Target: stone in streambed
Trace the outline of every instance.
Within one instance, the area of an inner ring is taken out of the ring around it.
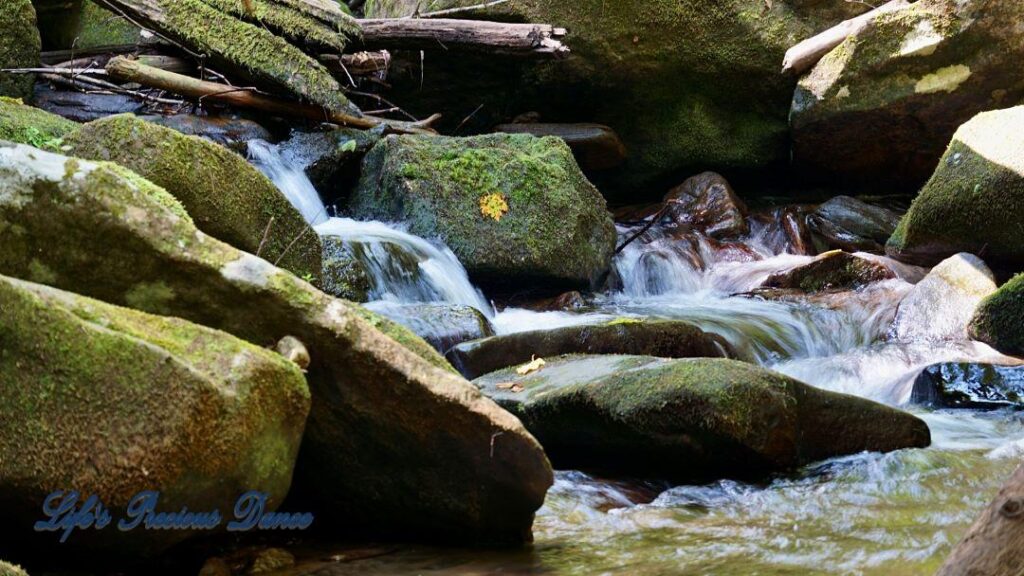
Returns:
[[[470,379],[504,368],[529,362],[533,357],[546,358],[569,354],[620,354],[654,356],[673,358],[696,357],[731,357],[736,355],[731,345],[719,336],[707,333],[692,324],[683,321],[629,319],[625,318],[604,324],[576,326],[503,335],[456,345],[446,356],[459,371]]]
[[[774,273],[762,284],[762,288],[798,289],[806,293],[814,293],[832,290],[848,290],[857,289],[876,282],[896,278],[895,274],[888,268],[877,262],[836,250],[821,255],[811,262],[786,271]]]
[[[982,260],[971,254],[959,254],[945,260],[929,272],[901,302],[890,333],[891,337],[903,341],[968,340],[967,326],[983,299],[996,291],[995,277]]]
[[[0,5],[0,68],[30,68],[39,66],[41,48],[41,42],[37,24],[36,14],[31,0],[4,0]],[[35,76],[31,74],[0,73],[0,96],[4,96],[28,100],[32,98]]]
[[[699,482],[722,477],[755,477],[836,456],[866,451],[886,451],[930,445],[928,425],[914,416],[864,399],[821,390],[753,365],[726,359],[664,359],[635,356],[567,356],[548,360],[544,368],[524,376],[511,369],[490,374],[474,381],[483,391],[518,416],[544,446],[556,467],[589,469],[633,476],[640,474]]]
[[[159,551],[192,535],[186,531],[78,531],[63,545],[54,534],[33,534],[29,527],[40,518],[39,506],[53,490],[76,490],[85,495],[96,494],[115,515],[123,512],[133,495],[144,490],[159,490],[161,510],[231,510],[240,494],[254,489],[268,494],[272,510],[286,497],[310,405],[309,389],[300,370],[281,356],[218,331],[173,318],[160,317],[118,307],[56,289],[0,276],[0,453],[0,499],[7,519],[5,547],[18,541],[47,550],[70,547],[110,553],[144,555]]]
[[[465,342],[493,336],[495,332],[492,324],[480,311],[470,306],[438,303],[395,304],[384,302],[369,304],[369,309],[406,327],[426,341],[443,354],[455,346]]]
[[[36,84],[33,104],[41,109],[64,118],[78,122],[88,122],[116,114],[141,112],[145,108],[146,104],[138,99],[126,95],[107,93],[96,93],[54,89],[50,84]]]
[[[616,231],[604,199],[582,173],[565,143],[554,137],[538,138],[527,135],[496,134],[467,138],[408,136],[389,136],[376,145],[364,160],[362,178],[352,200],[351,210],[358,218],[408,222],[409,232],[424,237],[439,237],[457,256],[475,281],[505,288],[551,286],[586,287],[599,280],[608,269],[616,243]]]
[[[900,218],[897,214],[885,208],[874,206],[847,196],[840,196],[831,199],[818,207],[807,219],[809,226],[822,237],[829,247],[849,251],[860,251],[883,252],[885,244],[898,225]]]
[[[316,189],[324,200],[329,204],[348,195],[359,179],[361,162],[364,157],[383,136],[383,129],[366,130],[348,129],[345,128],[321,132],[306,132],[298,133],[279,145],[282,158],[289,165],[303,169]]]
[[[372,284],[370,276],[365,265],[356,258],[348,244],[342,239],[336,236],[321,236],[321,242],[323,246],[323,270],[322,289],[329,294],[355,302],[368,302]]]
[[[972,338],[988,344],[1000,352],[1017,357],[1024,357],[1024,273],[1012,279],[982,301],[970,323],[969,332]]]
[[[945,363],[929,366],[915,380],[910,402],[937,408],[995,409],[1007,407],[1024,408],[1024,367],[974,363]]]
[[[459,376],[429,345],[406,329],[359,306],[327,296],[291,274],[198,231],[172,196],[154,185],[142,187],[105,164],[64,157],[23,146],[0,145],[0,274],[29,278],[121,305],[182,318],[228,332],[262,346],[272,346],[286,336],[295,337],[307,347],[310,359],[307,376],[313,401],[291,494],[304,496],[321,527],[334,522],[360,535],[387,533],[423,540],[520,542],[529,537],[533,516],[554,478],[542,448],[520,423]]]
[[[706,172],[690,178],[666,194],[663,201],[671,204],[667,210],[666,215],[674,224],[695,228],[714,238],[733,238],[747,233],[749,229],[746,219],[747,208],[722,175],[711,172]]]
[[[320,282],[322,272],[322,249],[319,237],[273,183],[236,153],[200,138],[183,135],[177,131],[142,120],[131,115],[119,115],[88,123],[64,141],[74,156],[95,160],[110,161],[128,168],[171,193],[185,208],[201,230],[242,250],[262,256],[301,276]]]

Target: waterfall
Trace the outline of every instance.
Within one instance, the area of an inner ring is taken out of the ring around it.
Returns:
[[[282,158],[278,147],[262,140],[250,140],[248,144],[249,160],[271,180],[310,225],[314,226],[327,221],[329,217],[326,207],[321,200],[317,191],[303,170],[286,165]]]

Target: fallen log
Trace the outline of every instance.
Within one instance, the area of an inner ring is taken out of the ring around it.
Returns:
[[[965,576],[974,575],[997,576],[1018,576],[1024,572],[1024,466],[1020,466],[955,548],[935,576]]]
[[[568,34],[566,29],[546,24],[524,24],[452,19],[359,19],[363,32],[362,46],[366,49],[465,49],[507,55],[565,57],[571,51],[561,41]]]
[[[843,22],[821,33],[799,43],[788,50],[785,55],[782,72],[786,74],[793,74],[800,75],[814,67],[824,56],[852,35],[856,34],[868,26],[882,15],[903,9],[911,5],[914,0],[892,0],[866,13]]]
[[[420,122],[402,122],[367,116],[356,116],[323,108],[318,106],[285,100],[254,91],[250,88],[240,88],[202,80],[151,67],[122,56],[114,58],[107,64],[106,71],[110,77],[205,101],[217,102],[238,107],[262,111],[289,117],[298,117],[363,129],[369,129],[381,126],[394,133],[434,133],[429,126],[440,117],[434,116]]]
[[[360,52],[352,54],[324,54],[319,57],[320,62],[322,63],[337,76],[343,77],[348,76],[366,76],[387,73],[391,62],[391,54],[387,51],[373,51],[371,52]]]

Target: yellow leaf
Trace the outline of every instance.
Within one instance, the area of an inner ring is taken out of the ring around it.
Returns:
[[[531,362],[522,366],[517,369],[517,373],[520,375],[526,375],[538,371],[544,367],[546,363],[543,359],[534,357]]]
[[[509,207],[504,196],[499,193],[491,193],[480,198],[480,209],[483,216],[491,218],[496,221],[500,221],[503,215],[509,211]]]

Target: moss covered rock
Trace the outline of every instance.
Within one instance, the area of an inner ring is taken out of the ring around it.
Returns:
[[[28,576],[27,572],[26,572],[19,566],[11,564],[6,562],[0,561],[0,576]]]
[[[74,122],[42,110],[23,104],[21,100],[0,96],[0,140],[24,144],[43,149],[57,150],[63,142],[63,138],[78,129],[79,125]]]
[[[37,67],[40,60],[41,43],[36,16],[31,0],[4,0],[0,7],[0,69]],[[29,99],[33,96],[34,75],[20,74],[0,73],[0,96]]]
[[[732,357],[736,355],[730,344],[719,336],[706,333],[689,322],[624,318],[602,324],[566,327],[549,330],[539,330],[492,337],[465,343],[454,347],[446,356],[462,374],[471,379],[498,370],[527,363],[533,358],[548,358],[570,354],[601,354],[640,355],[670,358],[703,357]]]
[[[136,309],[178,317],[228,332],[259,345],[270,346],[291,335],[306,345],[311,360],[307,373],[313,404],[296,470],[295,494],[302,494],[322,525],[338,522],[362,535],[385,532],[421,539],[456,539],[460,541],[521,541],[528,536],[533,517],[553,479],[545,453],[520,422],[479,393],[470,383],[443,367],[447,363],[423,341],[407,330],[349,302],[331,298],[291,274],[198,231],[171,196],[158,188],[146,191],[108,166],[19,146],[0,145],[0,274],[30,279]]]
[[[972,338],[987,343],[1000,352],[1014,356],[1024,357],[1024,273],[1012,279],[982,301],[971,321],[969,331]]]
[[[964,252],[981,255],[994,268],[1024,269],[1024,245],[1021,241],[1020,223],[1024,220],[1024,106],[980,114],[959,128],[935,172],[920,193],[888,242],[887,253],[898,260],[929,266],[957,253]]]
[[[424,237],[440,237],[452,250],[478,283],[522,286],[543,283],[555,285],[587,286],[598,279],[608,268],[616,242],[615,228],[604,200],[580,170],[569,149],[560,139],[501,134],[467,138],[390,136],[378,144],[364,159],[363,176],[350,206],[356,217],[407,222],[411,233]]]
[[[76,39],[75,48],[84,50],[103,46],[118,45],[129,45],[142,42],[141,29],[122,16],[117,15],[89,0],[84,0],[82,8],[80,25]]]
[[[979,112],[1015,105],[1024,97],[1024,72],[1018,64],[1024,56],[1024,37],[1017,26],[1024,16],[1024,4],[1017,2],[991,2],[987,0],[920,0],[908,8],[887,14],[825,56],[800,83],[793,101],[792,117],[794,162],[805,170],[829,177],[873,182],[888,181],[917,187],[929,177],[956,128]]]
[[[539,111],[543,122],[596,122],[610,126],[619,134],[630,152],[623,179],[614,183],[620,197],[651,186],[670,183],[673,178],[710,169],[726,172],[740,168],[758,168],[788,160],[787,114],[796,80],[778,74],[785,51],[793,44],[868,8],[849,1],[759,0],[513,0],[484,10],[462,13],[458,17],[546,23],[570,29],[566,42],[573,52],[567,60],[519,64],[440,51],[426,54],[427,74],[421,74],[418,54],[406,70],[398,63],[388,81],[408,93],[401,101],[417,111],[435,111],[443,103],[455,125],[485,104],[472,118],[483,130],[528,111]],[[365,10],[368,17],[400,17],[448,7],[478,5],[479,0],[368,0]]]
[[[310,404],[309,389],[298,367],[273,353],[224,333],[178,319],[153,316],[39,285],[0,276],[0,374],[4,374],[0,394],[0,500],[11,524],[27,527],[15,536],[57,549],[58,534],[34,534],[28,528],[39,516],[39,505],[55,490],[76,490],[85,495],[95,494],[117,515],[122,515],[131,498],[143,490],[159,490],[161,510],[231,510],[239,495],[254,489],[266,493],[273,509],[287,496]],[[71,535],[68,545],[126,553],[153,553],[189,536],[189,532],[140,530],[127,533],[90,531]]]
[[[786,271],[771,274],[762,286],[766,288],[798,289],[806,293],[813,293],[832,290],[854,290],[876,282],[896,278],[895,274],[887,267],[875,261],[837,250],[822,254],[809,263]]]
[[[172,129],[147,122],[130,115],[119,115],[88,123],[64,141],[73,155],[83,158],[114,162],[130,169],[169,192],[182,203],[199,229],[242,250],[256,254],[316,283],[320,281],[322,269],[322,247],[318,236],[273,183],[236,153],[198,137],[186,136]]]
[[[723,477],[752,477],[831,457],[866,451],[886,451],[930,445],[930,433],[924,421],[898,410],[857,397],[824,391],[753,365],[726,359],[662,359],[638,356],[568,356],[550,360],[542,369],[524,376],[513,370],[496,372],[474,381],[490,396],[518,416],[544,446],[556,467],[583,468],[629,475],[646,474],[695,482]]]

